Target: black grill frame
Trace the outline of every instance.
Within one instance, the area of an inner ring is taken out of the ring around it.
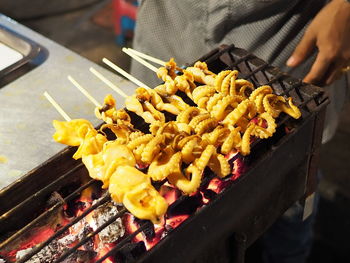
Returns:
[[[255,142],[251,154],[246,161],[253,160],[252,164],[245,174],[226,189],[213,201],[185,221],[136,262],[162,262],[165,255],[167,262],[191,262],[197,258],[209,244],[236,234],[237,245],[236,262],[243,262],[244,249],[251,244],[294,202],[306,196],[314,191],[318,153],[321,142],[321,134],[328,98],[322,89],[293,78],[244,50],[231,45],[218,48],[198,60],[207,62],[209,69],[215,72],[225,69],[238,69],[241,73],[240,77],[251,81],[257,86],[268,84],[272,86],[276,94],[292,96],[296,105],[302,108],[302,120],[294,121],[287,116],[282,116],[278,122],[279,127],[288,122],[292,123],[294,129],[283,137],[276,141],[272,139]],[[12,185],[0,192],[0,200],[15,200],[10,204],[4,205],[0,220],[2,227],[0,233],[5,234],[14,229],[20,228],[10,239],[4,241],[0,246],[3,247],[24,233],[53,210],[57,209],[63,203],[58,203],[31,222],[30,210],[28,206],[37,202],[42,205],[49,195],[55,188],[63,186],[72,181],[69,176],[78,171],[84,172],[81,162],[73,161],[71,157],[75,149],[68,147]],[[62,233],[72,224],[97,207],[97,204],[65,227],[18,262],[23,262],[36,253],[44,246]],[[111,251],[97,262],[101,262],[109,256],[113,254],[147,226],[143,225],[134,233],[130,235],[121,242]],[[57,262],[61,261],[82,244],[103,229],[103,225],[61,257]],[[68,201],[95,181],[91,180],[68,196],[63,201]],[[37,178],[35,187],[39,190],[35,193],[26,189]],[[114,218],[104,224],[105,227],[127,211],[123,210]],[[241,204],[234,211],[227,209],[233,203]],[[110,197],[106,196],[97,203],[100,204],[108,201]],[[28,215],[25,219],[17,214],[21,211]],[[20,196],[16,194],[22,189],[24,194]],[[24,223],[29,223],[24,228],[19,227]],[[247,189],[252,189],[252,193],[247,193]],[[198,244],[191,247],[185,244]],[[281,167],[282,162],[287,163]],[[49,171],[50,176],[46,175]],[[200,237],[204,239],[199,241]]]

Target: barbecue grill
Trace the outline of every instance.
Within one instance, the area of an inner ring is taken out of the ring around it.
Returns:
[[[233,257],[236,262],[243,262],[245,249],[251,245],[285,210],[297,200],[303,200],[313,193],[325,111],[328,99],[324,91],[317,87],[302,82],[289,76],[243,49],[231,45],[218,48],[199,59],[206,62],[211,71],[216,72],[226,69],[236,69],[241,73],[239,77],[247,79],[257,86],[269,84],[277,95],[291,96],[302,112],[302,120],[293,120],[284,114],[279,117],[277,130],[273,137],[253,143],[250,156],[244,157],[235,154],[230,161],[234,172],[231,178],[220,181],[222,192],[208,191],[209,180],[215,176],[208,171],[201,187],[208,202],[202,202],[203,197],[197,194],[189,196],[181,196],[170,205],[167,218],[186,214],[186,219],[175,228],[168,224],[162,235],[153,247],[148,249],[145,244],[145,240],[154,238],[157,234],[154,225],[148,221],[132,219],[133,230],[126,229],[124,235],[115,242],[113,247],[96,261],[92,259],[97,255],[85,248],[95,237],[119,218],[123,218],[123,225],[130,216],[125,208],[121,207],[104,222],[73,243],[59,255],[52,256],[49,262],[70,262],[74,261],[93,262],[100,262],[117,258],[118,262],[163,262],[185,262],[202,261],[209,255],[214,243],[221,244],[220,240],[228,240],[233,236],[235,241]],[[101,205],[110,203],[110,197],[101,191],[100,183],[90,179],[82,163],[71,158],[75,149],[69,146],[30,172],[0,193],[1,206],[0,211],[0,233],[1,237],[0,256],[6,262],[12,262],[8,252],[16,250],[22,241],[46,224],[52,225],[56,217],[64,210],[67,215],[67,207],[86,190],[92,189],[95,201],[79,214],[69,218],[69,222],[65,224],[60,223],[54,233],[17,257],[17,262],[41,262],[29,260],[39,258],[58,247],[57,242],[65,237],[68,229],[88,217],[89,213],[101,208]],[[136,128],[145,129],[145,125],[134,116],[133,120]],[[144,242],[137,239],[140,234],[144,237]]]

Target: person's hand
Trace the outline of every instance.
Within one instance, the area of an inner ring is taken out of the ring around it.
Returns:
[[[311,83],[322,86],[331,84],[334,80],[338,78],[342,71],[341,69],[350,65],[350,4],[344,0],[332,0],[319,12],[307,28],[303,37],[290,58],[287,60],[287,66],[295,67],[305,60],[313,51],[316,46],[318,50],[318,54],[310,70],[303,80],[304,82]]]

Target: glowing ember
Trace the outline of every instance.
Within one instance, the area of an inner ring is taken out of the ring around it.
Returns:
[[[165,183],[159,187],[159,192],[165,199],[169,206],[166,216],[162,219],[160,224],[155,225],[149,221],[136,219],[133,215],[126,213],[123,217],[116,220],[105,228],[98,234],[91,238],[69,257],[70,262],[94,262],[102,257],[118,244],[118,240],[139,230],[140,226],[146,224],[145,230],[136,235],[131,242],[122,247],[115,256],[115,258],[109,257],[104,262],[112,263],[117,261],[124,262],[123,259],[127,258],[136,251],[140,255],[153,247],[168,234],[193,214],[204,206],[210,203],[219,194],[242,175],[245,170],[243,158],[238,152],[231,152],[225,156],[231,165],[232,169],[232,176],[223,179],[215,177],[211,174],[203,174],[204,180],[198,192],[188,196],[184,195],[177,189],[168,183]],[[81,220],[68,229],[65,234],[54,240],[47,246],[34,256],[27,262],[51,262],[59,257],[65,250],[74,246],[84,238],[118,213],[118,207],[111,201],[102,205],[95,209]],[[31,251],[34,246],[48,239],[60,228],[67,224],[73,218],[82,214],[98,200],[93,201],[91,197],[97,194],[93,192],[93,188],[86,188],[78,200],[73,201],[64,205],[57,216],[61,222],[52,223],[45,227],[35,230],[35,232],[28,240],[19,242],[14,250],[6,253],[0,252],[0,257],[2,256],[12,261],[17,260]]]
[[[173,203],[181,196],[181,192],[179,190],[172,186],[162,185],[159,192],[164,197],[167,202],[169,206]]]
[[[166,227],[168,230],[170,226],[172,228],[170,229],[175,229],[177,227],[190,216],[188,215],[178,215],[180,216],[175,216],[166,220]]]

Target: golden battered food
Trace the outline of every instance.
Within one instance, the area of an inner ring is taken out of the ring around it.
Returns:
[[[53,139],[58,142],[64,144],[71,146],[79,146],[85,137],[89,130],[94,130],[94,128],[92,124],[87,120],[83,119],[73,119],[75,120],[67,121],[63,121],[53,120],[53,125],[56,131],[55,132],[53,136]]]
[[[175,74],[179,69],[172,58],[166,65],[158,70],[157,76],[165,82],[152,90],[141,88],[136,88],[135,94],[126,98],[126,108],[141,117],[150,124],[148,135],[134,128],[129,115],[125,110],[117,110],[114,98],[110,95],[105,96],[103,107],[94,109],[96,116],[105,122],[97,132],[88,120],[79,119],[68,122],[52,121],[56,131],[53,138],[58,142],[79,147],[73,158],[81,158],[91,177],[103,182],[103,187],[108,189],[114,201],[121,203],[136,217],[157,223],[166,212],[168,205],[166,201],[152,185],[152,181],[167,181],[186,194],[195,193],[200,186],[204,171],[208,166],[218,177],[223,178],[231,173],[230,165],[225,155],[236,152],[247,156],[251,150],[251,140],[270,138],[275,133],[277,126],[275,119],[283,112],[296,119],[301,117],[301,112],[293,103],[291,98],[274,95],[271,87],[266,85],[255,88],[249,80],[238,79],[238,70],[226,70],[216,74],[208,70],[207,63],[197,61],[193,66],[182,70],[182,75]],[[178,94],[184,93],[198,106],[190,106]],[[115,134],[116,139],[108,141],[104,133],[107,128]],[[141,166],[145,173],[135,168]],[[170,115],[171,122],[165,119]]]
[[[159,223],[161,217],[166,213],[168,206],[167,202],[165,200],[152,185],[151,182],[150,177],[132,166],[119,166],[111,176],[108,190],[112,198],[115,202],[122,203],[132,214],[141,219],[145,219],[150,220],[154,223]]]
[[[281,106],[281,110],[295,119],[297,119],[301,117],[301,113],[298,107],[294,105],[291,97],[289,97],[288,100],[288,104],[282,104]]]
[[[185,171],[185,175],[183,175],[181,171],[179,171],[175,173],[170,174],[168,177],[169,182],[185,193],[190,194],[196,192],[200,185],[202,177],[202,171],[199,170],[196,166],[192,165],[190,165]]]
[[[250,143],[252,135],[256,126],[254,123],[250,123],[247,128],[242,137],[241,145],[240,150],[240,151],[242,154],[243,155],[248,155],[250,152]]]
[[[148,173],[147,174],[155,181],[160,181],[164,180],[171,174],[176,172],[180,170],[181,166],[181,161],[182,157],[180,152],[175,153],[173,149],[172,148],[168,146],[165,150],[160,152],[150,165],[148,169]]]
[[[226,158],[221,154],[216,154],[212,155],[209,161],[208,166],[218,177],[223,178],[230,174],[231,172],[231,168],[229,163],[228,162],[227,158]]]
[[[205,84],[211,86],[215,86],[215,82],[216,74],[208,70],[207,64],[205,62],[201,62],[199,61],[195,63],[193,67],[187,67],[186,70],[193,75],[195,81],[201,84]]]
[[[102,149],[103,145],[107,140],[105,136],[97,132],[89,121],[82,119],[76,119],[69,121],[60,121],[54,120],[53,125],[56,130],[53,136],[54,140],[60,143],[65,144],[71,146],[79,146],[77,150],[73,156],[74,159],[78,159],[85,155],[93,154],[97,153]]]
[[[235,125],[239,120],[241,118],[245,116],[246,116],[250,119],[251,119],[255,116],[256,112],[256,108],[255,104],[248,99],[247,99],[243,101],[233,110],[233,111],[228,114],[222,122],[223,124],[228,125]]]
[[[252,135],[254,135],[262,139],[267,139],[265,138],[271,137],[276,130],[277,124],[275,123],[275,119],[269,114],[270,113],[264,112],[257,117],[257,121],[258,125],[256,125],[254,131],[253,129]],[[264,126],[264,123],[267,127],[266,128],[262,127]]]
[[[104,144],[103,149],[99,153],[83,156],[82,160],[87,169],[89,173],[90,177],[103,182],[103,188],[107,188],[109,185],[109,180],[112,174],[114,173],[118,166],[123,165],[136,166],[136,161],[132,152],[125,145],[121,145],[115,141],[111,141]]]

